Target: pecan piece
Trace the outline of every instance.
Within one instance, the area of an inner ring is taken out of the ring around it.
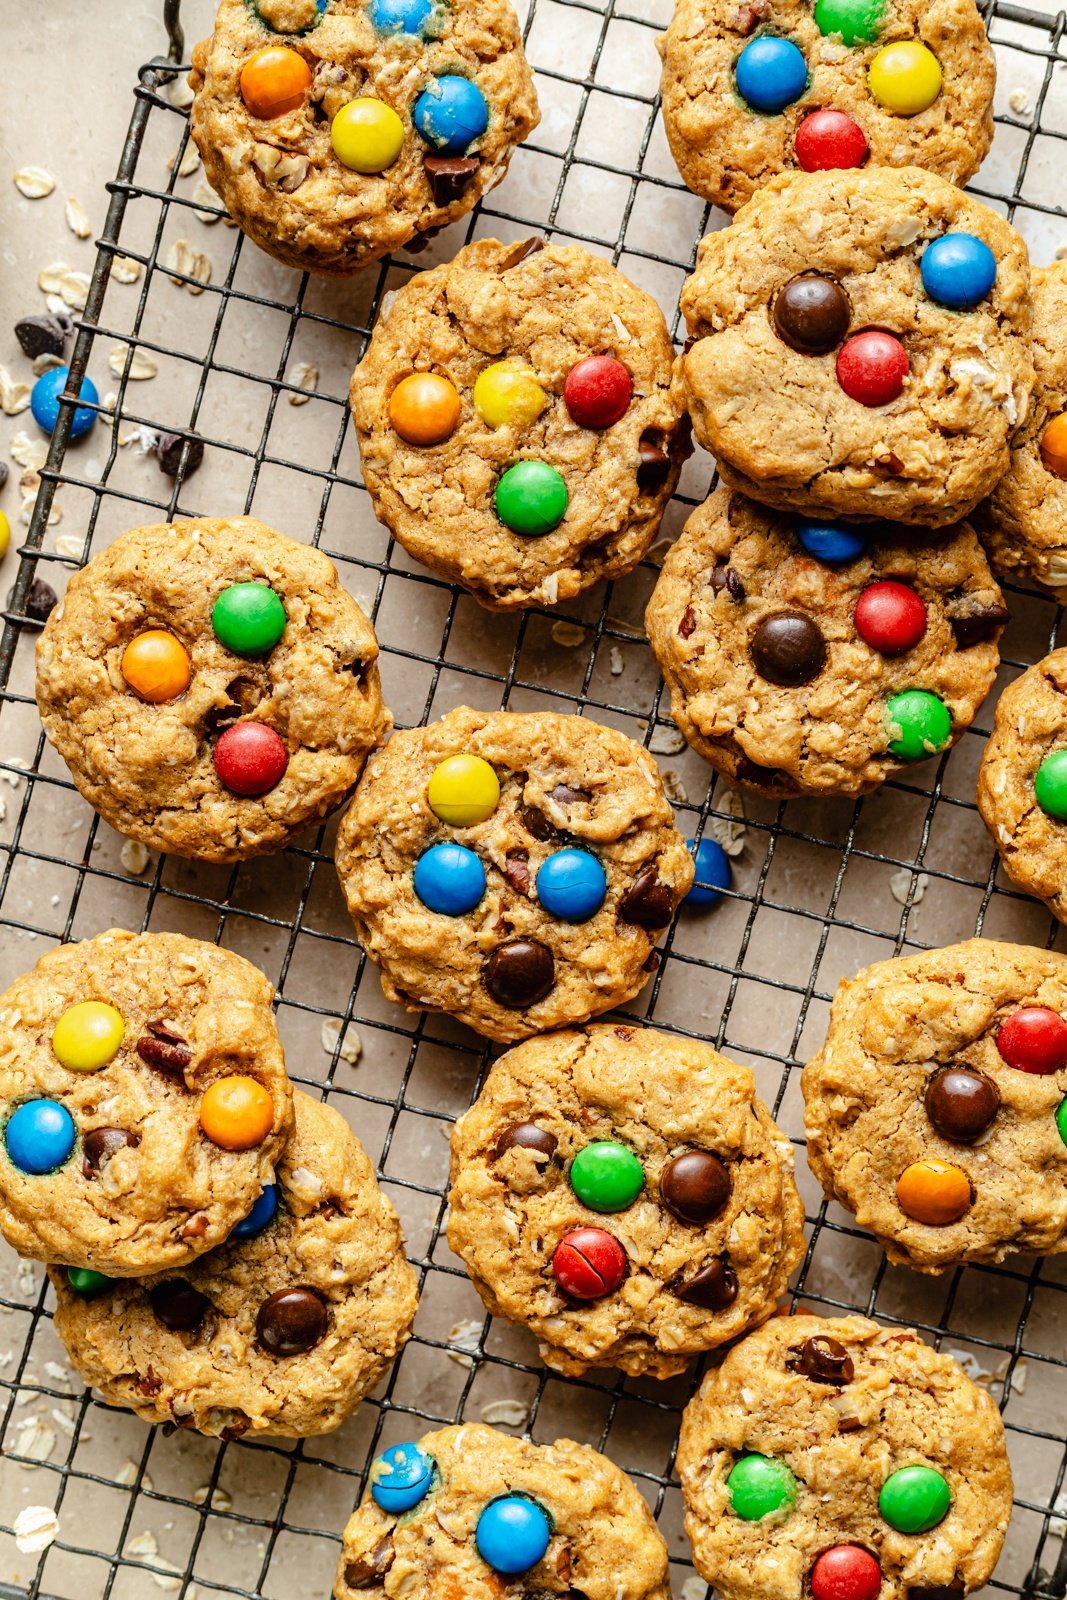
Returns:
[[[160,1021],[148,1023],[149,1032],[138,1039],[135,1047],[138,1054],[146,1063],[170,1076],[182,1077],[192,1058],[192,1053],[182,1035],[165,1023]]]
[[[529,865],[529,852],[523,847],[509,849],[506,853],[504,871],[504,876],[511,887],[519,894],[527,896],[530,888],[531,876]]]

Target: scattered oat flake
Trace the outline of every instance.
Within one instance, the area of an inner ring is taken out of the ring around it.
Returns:
[[[57,296],[67,308],[81,310],[85,307],[90,285],[90,279],[87,273],[72,268],[61,262],[52,264],[42,270],[38,277],[38,286],[46,296]]]
[[[1053,1503],[1052,1510],[1055,1514],[1052,1519],[1049,1526],[1049,1536],[1062,1541],[1067,1532],[1067,1490],[1062,1490]]]
[[[212,1490],[209,1485],[202,1485],[195,1490],[192,1496],[193,1503],[197,1505],[209,1504],[212,1509],[224,1512],[231,1511],[233,1503],[232,1496],[220,1483]]]
[[[30,402],[30,385],[12,378],[6,367],[0,366],[0,406],[8,417],[18,415],[28,407]]]
[[[744,805],[742,795],[737,791],[731,790],[726,793],[721,802],[721,809],[728,813],[727,818],[717,817],[709,818],[707,830],[712,838],[717,841],[729,857],[738,857],[744,849],[744,837],[746,833]]]
[[[695,1574],[686,1579],[682,1586],[679,1600],[703,1600],[707,1593],[707,1584]]]
[[[482,1322],[471,1319],[465,1319],[454,1325],[449,1332],[448,1343],[455,1348],[448,1350],[449,1358],[462,1364],[469,1364],[469,1356],[479,1350],[482,1333]]]
[[[155,1536],[149,1529],[132,1538],[128,1543],[125,1551],[126,1555],[140,1558],[158,1555],[158,1542]]]
[[[40,199],[49,196],[56,188],[56,180],[46,169],[36,166],[27,166],[16,172],[13,180],[20,193],[27,199]]]
[[[616,617],[609,616],[606,621],[609,628],[628,637],[639,639],[645,639],[645,634],[643,629],[626,620]]]
[[[319,378],[318,368],[312,364],[304,362],[297,362],[286,380],[301,393],[290,392],[287,399],[292,406],[300,406],[306,404],[312,393],[316,391]]]
[[[929,876],[925,873],[913,874],[910,869],[902,868],[891,877],[889,884],[891,895],[900,905],[906,905],[913,880],[916,886],[911,900],[913,905],[919,904],[923,898],[929,883]]]
[[[1025,88],[1017,87],[1010,92],[1009,99],[1010,110],[1017,115],[1024,115],[1032,108],[1028,92]]]
[[[168,97],[172,105],[180,109],[185,109],[192,105],[194,96],[186,76],[178,76],[170,85],[168,89]]]
[[[18,465],[30,470],[39,471],[47,461],[48,449],[47,440],[31,438],[24,430],[12,435],[8,448],[11,457]]]
[[[56,1438],[54,1430],[39,1417],[32,1416],[24,1419],[17,1426],[14,1447],[14,1454],[33,1462],[45,1461],[49,1458],[55,1446]]]
[[[625,343],[631,342],[631,333],[617,313],[611,312],[611,319],[619,339]]]
[[[177,153],[168,160],[167,164],[168,170],[177,170],[177,177],[184,178],[190,176],[200,167],[201,161],[199,152],[192,140],[188,140],[179,158]]]
[[[75,196],[68,196],[65,207],[65,215],[67,223],[72,232],[80,239],[87,239],[91,237],[93,229],[85,210]]]
[[[140,278],[142,270],[141,263],[131,257],[118,255],[113,258],[110,270],[110,277],[123,284],[132,284]]]
[[[73,1438],[78,1428],[74,1418],[65,1411],[58,1408],[53,1408],[50,1413],[52,1419],[67,1436]],[[83,1439],[90,1436],[83,1431],[81,1435]]]
[[[197,207],[218,208],[220,204],[219,197],[202,175],[194,189],[191,198]],[[197,209],[194,213],[204,224],[209,225],[217,223],[220,219],[218,209]]]
[[[158,372],[158,365],[148,354],[140,349],[135,349],[132,353],[128,375],[131,380],[141,381],[154,378]],[[109,354],[108,364],[111,371],[121,377],[124,373],[127,356],[130,352],[129,346],[121,344],[114,347]]]
[[[59,1524],[54,1509],[42,1506],[29,1506],[22,1509],[14,1521],[15,1542],[19,1551],[26,1554],[39,1554],[53,1543],[59,1532]]]
[[[623,655],[617,646],[611,646],[609,654],[609,668],[612,676],[619,676],[623,673],[624,667]]]
[[[136,444],[143,455],[147,455],[155,451],[159,436],[157,431],[142,424],[138,424],[129,430],[119,429],[117,441],[121,449]]]
[[[362,1055],[362,1041],[353,1023],[349,1022],[344,1027],[344,1034],[342,1039],[342,1022],[338,1019],[327,1018],[322,1024],[320,1036],[322,1048],[330,1057],[336,1053],[341,1059],[352,1065],[357,1064]]]
[[[80,564],[84,549],[84,539],[77,535],[68,534],[57,537],[55,544],[56,553],[66,560],[70,560],[76,564]]]
[[[653,731],[650,743],[650,749],[653,754],[677,754],[685,749],[685,738],[677,728],[664,726],[659,726]]]
[[[551,636],[555,643],[565,648],[577,648],[586,642],[588,636],[587,630],[579,625],[561,618],[552,624]]]
[[[526,1423],[528,1416],[528,1407],[520,1402],[509,1399],[501,1399],[490,1403],[481,1408],[480,1416],[485,1423],[496,1426],[521,1427]]]
[[[151,858],[149,850],[142,842],[131,839],[125,839],[120,852],[120,859],[124,870],[133,875],[142,875],[148,867]]]
[[[33,1265],[29,1262],[20,1258],[18,1268],[18,1284],[19,1292],[24,1295],[35,1295],[37,1291],[38,1281]],[[18,781],[17,776],[11,786],[16,787]],[[5,774],[11,783],[13,775]]]
[[[164,266],[172,282],[187,289],[193,295],[202,294],[203,286],[211,282],[212,268],[209,258],[182,237],[173,242],[164,262]],[[189,283],[186,279],[195,280]]]
[[[681,778],[676,769],[668,768],[662,771],[663,786],[669,800],[675,804],[685,804],[688,799],[687,791]]]
[[[42,376],[49,371],[57,369],[65,364],[65,358],[48,352],[42,352],[31,361],[32,369],[36,377]]]
[[[45,1373],[59,1383],[68,1384],[70,1380],[70,1373],[67,1367],[57,1362],[50,1360],[45,1362]]]

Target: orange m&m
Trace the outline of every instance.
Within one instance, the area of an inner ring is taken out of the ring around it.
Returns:
[[[930,1158],[918,1161],[908,1166],[899,1179],[896,1192],[898,1202],[905,1214],[916,1221],[933,1226],[944,1226],[959,1220],[972,1205],[973,1195],[969,1177],[959,1166],[939,1159]]]
[[[274,1119],[274,1104],[268,1092],[257,1080],[245,1075],[233,1075],[216,1080],[205,1092],[201,1102],[200,1125],[203,1132],[214,1144],[231,1151],[247,1150],[261,1144],[271,1130]]]
[[[263,48],[250,57],[242,69],[240,77],[241,94],[246,107],[253,116],[263,119],[273,119],[301,106],[311,81],[311,72],[303,57],[291,48],[276,45]]]
[[[1062,479],[1067,479],[1067,412],[1062,412],[1049,422],[1043,432],[1040,443],[1040,452],[1042,463],[1050,473]]]
[[[121,672],[127,684],[142,699],[155,705],[173,700],[185,692],[191,680],[191,663],[185,648],[175,636],[163,630],[153,629],[138,635],[127,645],[121,660]]]
[[[431,372],[417,372],[404,377],[393,391],[389,403],[389,419],[393,428],[406,442],[420,446],[430,446],[441,442],[452,434],[460,419],[461,405],[459,394],[449,379]]]

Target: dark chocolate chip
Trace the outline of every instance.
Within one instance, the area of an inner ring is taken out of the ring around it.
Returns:
[[[646,492],[652,492],[661,486],[670,468],[670,458],[666,449],[656,443],[649,434],[643,434],[639,441],[639,456],[637,474],[638,487]]]
[[[590,791],[564,784],[553,787],[548,797],[561,806],[586,802],[591,799]]]
[[[713,591],[717,594],[725,590],[733,600],[739,603],[744,601],[746,597],[746,592],[743,584],[737,572],[724,561],[717,563],[711,574],[710,583]]]
[[[242,1437],[251,1426],[251,1419],[244,1413],[240,1411],[234,1411],[229,1422],[220,1430],[219,1438],[224,1441],[228,1441]]]
[[[546,242],[543,238],[536,236],[519,242],[503,257],[498,267],[498,271],[503,273],[519,265],[533,255],[544,250]]]
[[[8,480],[9,474],[9,470],[6,462],[0,461],[0,491],[4,488]]]
[[[457,157],[425,156],[424,168],[431,187],[433,201],[436,207],[447,207],[460,197],[481,164],[479,156]]]
[[[523,826],[534,838],[542,842],[548,842],[557,836],[555,829],[541,810],[533,806],[524,806],[519,814]]]
[[[320,1294],[311,1287],[293,1287],[275,1292],[260,1306],[256,1322],[257,1342],[267,1353],[277,1356],[289,1356],[303,1353],[311,1349],[321,1341],[327,1331],[328,1317],[326,1305]]]
[[[200,1326],[211,1303],[206,1297],[185,1280],[180,1278],[163,1281],[150,1291],[149,1298],[156,1317],[164,1326],[172,1331],[191,1332]]]
[[[520,847],[507,850],[505,858],[504,875],[510,886],[519,894],[528,895],[531,879],[528,850]]]
[[[618,919],[628,924],[639,926],[647,930],[658,930],[668,925],[674,914],[674,898],[668,886],[660,881],[656,867],[652,866],[643,870],[619,902]]]
[[[700,1150],[690,1150],[672,1159],[662,1171],[659,1186],[661,1199],[669,1211],[680,1221],[694,1225],[706,1223],[720,1214],[728,1202],[731,1191],[731,1177],[725,1164],[714,1154]]]
[[[143,1375],[135,1375],[135,1384],[139,1392],[146,1398],[156,1398],[162,1390],[162,1380],[156,1373],[150,1363]]]
[[[94,1177],[120,1149],[139,1145],[138,1137],[121,1128],[106,1126],[93,1129],[84,1134],[82,1170],[83,1176],[90,1179]]]
[[[159,435],[154,450],[162,474],[176,480],[181,463],[183,448],[188,446],[183,475],[186,481],[198,470],[204,460],[204,442],[198,436],[166,432]]]
[[[42,627],[58,602],[57,594],[50,584],[40,578],[34,578],[26,600],[24,617],[27,622]],[[6,606],[9,610],[12,605],[14,589],[8,591],[6,598]]]
[[[529,1150],[543,1157],[547,1160],[552,1158],[558,1146],[558,1140],[553,1134],[532,1122],[521,1122],[505,1128],[498,1138],[494,1150],[494,1158],[498,1159],[508,1150],[516,1147]]]
[[[825,639],[817,624],[809,617],[799,612],[782,612],[764,618],[755,629],[750,642],[750,652],[757,671],[768,681],[785,687],[798,687],[810,682],[821,673],[826,664],[827,654]]]
[[[14,327],[15,336],[24,354],[32,361],[42,355],[59,357],[63,355],[66,341],[73,328],[72,320],[64,315],[49,313],[29,316],[19,320]]]
[[[1003,605],[995,604],[948,618],[959,649],[967,649],[994,638],[1002,627],[1010,620],[1010,614]]]
[[[695,632],[696,618],[692,605],[687,605],[682,615],[678,628],[678,633],[681,638],[688,639]]]
[[[850,1383],[854,1376],[854,1364],[846,1349],[839,1341],[827,1336],[814,1336],[804,1341],[798,1350],[792,1351],[787,1362],[788,1367],[814,1382],[824,1383],[840,1387]]]
[[[673,1292],[676,1297],[686,1303],[710,1310],[719,1311],[727,1309],[737,1298],[739,1287],[737,1276],[727,1258],[718,1257],[689,1280],[675,1287]]]
[[[835,280],[815,273],[804,273],[789,280],[776,295],[773,306],[773,323],[778,336],[794,350],[807,355],[825,355],[838,345],[848,330],[851,318],[851,306],[846,292]]]
[[[485,967],[485,984],[494,1000],[507,1009],[522,1009],[541,1001],[551,990],[555,981],[554,959],[551,951],[540,941],[529,939],[516,939],[500,946],[492,953]]]
[[[378,1586],[382,1577],[391,1565],[394,1558],[394,1548],[392,1536],[387,1534],[366,1554],[346,1564],[344,1572],[344,1581],[347,1587],[355,1590]]]
[[[170,1076],[181,1077],[192,1060],[192,1053],[180,1034],[162,1023],[149,1023],[149,1033],[137,1039],[135,1047],[137,1054],[150,1066]]]
[[[994,1082],[982,1073],[971,1068],[948,1066],[936,1072],[927,1084],[924,1097],[925,1110],[934,1128],[948,1140],[965,1144],[972,1143],[991,1127],[997,1115],[1001,1101],[1000,1093]]]
[[[661,962],[660,951],[652,949],[642,966],[642,970],[647,973],[654,973],[659,969]]]

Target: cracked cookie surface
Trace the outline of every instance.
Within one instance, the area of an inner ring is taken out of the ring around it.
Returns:
[[[382,702],[373,628],[343,587],[329,558],[249,517],[157,524],[125,533],[72,578],[62,603],[53,612],[37,645],[36,694],[44,730],[64,759],[82,795],[114,829],[156,850],[223,863],[279,850],[297,833],[322,819],[348,798],[368,752],[386,735],[392,720]],[[284,631],[269,652],[250,657],[227,648],[213,630],[213,607],[230,585],[266,583],[285,607]],[[225,732],[251,722],[264,724],[278,735],[288,765],[275,785],[260,795],[237,795],[221,783],[213,753]],[[176,637],[188,657],[190,676],[185,691],[163,703],[149,703],[132,690],[123,675],[124,654],[132,639],[157,629]]]

